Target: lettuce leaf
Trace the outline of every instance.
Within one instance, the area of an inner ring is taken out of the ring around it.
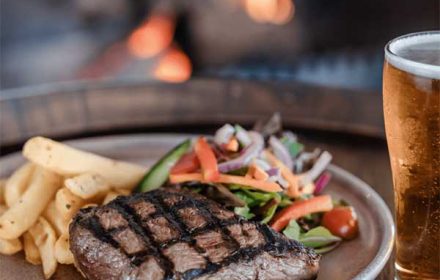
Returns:
[[[247,206],[243,206],[245,207],[236,207],[234,208],[234,212],[238,215],[242,216],[247,219],[250,219],[254,217],[255,216],[251,211],[250,213],[250,208]]]
[[[295,220],[291,220],[286,228],[284,229],[283,234],[289,238],[294,240],[299,241],[301,232],[300,226],[298,224]]]

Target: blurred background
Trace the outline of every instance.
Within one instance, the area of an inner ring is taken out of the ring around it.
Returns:
[[[332,87],[358,89],[380,92],[384,44],[392,38],[405,33],[439,28],[439,0],[392,0],[382,1],[360,0],[356,1],[344,0],[331,1],[317,0],[189,0],[185,1],[109,0],[1,0],[1,68],[0,72],[1,90],[63,81],[92,80],[141,81],[158,80],[176,83],[185,81],[193,77],[202,77],[267,81],[297,81]]]

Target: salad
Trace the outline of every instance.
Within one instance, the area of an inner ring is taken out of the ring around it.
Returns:
[[[326,170],[332,159],[330,152],[318,150],[307,151],[296,135],[290,131],[282,131],[280,116],[276,114],[265,124],[257,124],[253,130],[247,130],[239,125],[226,124],[217,130],[213,137],[200,137],[186,140],[170,151],[152,167],[142,180],[137,190],[143,192],[152,190],[168,184],[203,194],[229,208],[246,219],[252,219],[267,224],[274,230],[282,233],[289,238],[302,242],[306,246],[312,247],[319,253],[328,252],[337,247],[341,241],[355,238],[358,232],[357,218],[353,208],[343,201],[338,201],[323,192],[331,179],[331,173]]]

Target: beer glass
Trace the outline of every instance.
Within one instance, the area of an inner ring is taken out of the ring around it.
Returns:
[[[431,31],[406,35],[390,41],[385,48],[385,60],[383,72],[383,99],[386,134],[392,170],[395,199],[395,215],[397,231],[396,246],[396,271],[398,279],[440,279],[440,124],[440,31]]]

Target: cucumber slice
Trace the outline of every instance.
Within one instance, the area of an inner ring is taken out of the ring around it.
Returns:
[[[171,150],[156,163],[147,173],[141,181],[138,186],[136,190],[138,192],[146,192],[151,191],[160,187],[167,181],[171,169],[184,154],[188,151],[191,146],[191,141],[192,140],[188,139],[178,145]]]

